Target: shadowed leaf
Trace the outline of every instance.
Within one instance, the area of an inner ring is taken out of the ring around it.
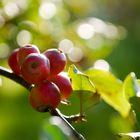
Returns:
[[[135,97],[131,97],[130,100],[132,107],[132,108],[134,111],[135,112],[137,121],[139,124],[140,126],[140,97],[139,97],[133,96]]]
[[[80,91],[78,90],[83,91],[89,91],[94,93],[96,92],[94,84],[92,83],[88,76],[83,73],[82,73],[73,65],[71,65],[68,72],[70,79],[71,77],[72,82],[72,86],[75,91]]]

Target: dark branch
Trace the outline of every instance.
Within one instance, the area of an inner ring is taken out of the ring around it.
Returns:
[[[64,115],[57,109],[49,109],[50,114],[53,116],[59,116],[71,130],[73,134],[77,140],[85,140],[83,136],[76,131],[68,121],[70,118],[69,117]],[[68,119],[68,120],[67,121],[67,119]]]
[[[52,109],[54,110],[50,110],[51,115],[54,116],[63,116],[69,123],[78,122],[85,122],[86,120],[84,115],[82,116],[79,114],[68,116],[67,116],[63,114],[57,109]]]
[[[78,118],[82,118],[83,117],[78,115],[66,116],[63,114],[57,109],[49,109],[49,113],[53,116],[56,116],[60,117],[71,130],[73,134],[77,140],[85,140],[84,137],[75,130],[70,123],[75,122],[76,122],[80,119]],[[0,66],[0,75],[1,75],[10,79],[16,82],[24,87],[28,90],[30,91],[32,87],[32,85],[28,83],[21,77],[15,74],[11,71],[10,70]]]
[[[8,69],[4,68],[0,66],[0,75],[4,76],[16,82],[24,87],[29,90],[31,89],[31,85],[24,80],[22,80],[24,79],[19,76],[13,73],[11,73],[13,72]]]

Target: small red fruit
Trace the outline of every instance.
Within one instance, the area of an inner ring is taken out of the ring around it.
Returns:
[[[36,86],[32,88],[31,91],[29,98],[29,101],[32,107],[38,111],[40,112],[44,112],[48,111],[48,108],[55,108],[59,105],[60,101],[60,92],[57,86],[54,84],[48,81],[46,81],[38,85],[34,85]]]
[[[28,55],[24,60],[21,66],[21,73],[23,77],[24,80],[31,84],[36,84],[41,82],[46,79],[47,75],[48,76],[50,72],[50,66],[49,59],[47,59],[44,55],[35,53],[32,53]]]
[[[66,99],[71,95],[72,91],[72,86],[70,80],[68,76],[61,73],[59,74],[54,76],[50,78],[50,82],[51,81],[57,85],[60,90],[62,100],[65,99]]]
[[[50,72],[52,75],[56,75],[62,71],[64,70],[66,63],[66,58],[65,54],[61,51],[57,49],[50,49],[48,50],[43,53],[50,61]]]
[[[40,52],[37,46],[30,44],[26,44],[28,45],[25,45],[19,49],[19,51],[17,57],[18,63],[21,65],[27,55],[33,53],[40,53]]]
[[[10,67],[15,74],[20,75],[21,71],[20,73],[20,65],[18,63],[17,59],[17,55],[19,51],[19,48],[18,48],[14,50],[13,51],[10,55],[8,59],[8,63]]]

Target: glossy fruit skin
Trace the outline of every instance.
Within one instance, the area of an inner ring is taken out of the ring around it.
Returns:
[[[32,53],[40,53],[40,52],[37,46],[36,46],[32,44],[28,44],[26,45],[22,46],[24,47],[20,47],[17,55],[17,59],[19,64],[21,65],[24,60],[26,56]]]
[[[51,75],[56,75],[62,71],[64,70],[66,63],[67,59],[66,61],[66,57],[65,54],[61,51],[57,49],[48,49],[50,50],[46,50],[43,54],[50,60],[50,71]]]
[[[17,59],[17,55],[19,51],[19,48],[18,48],[14,50],[13,50],[8,59],[8,63],[10,67],[15,74],[20,75],[21,71],[20,70],[20,65],[18,63]]]
[[[29,96],[29,101],[32,107],[36,110],[40,112],[44,112],[48,111],[48,108],[55,108],[59,105],[60,101],[60,92],[57,86],[51,82],[47,81],[43,82],[41,84],[35,85],[36,86],[32,88],[31,91],[30,95]]]
[[[61,96],[62,101],[64,99],[66,99],[71,95],[72,91],[72,87],[69,77],[66,75],[61,73],[59,74],[49,78],[49,80],[56,84],[60,90]]]
[[[50,72],[50,64],[49,59],[47,59],[44,55],[35,53],[32,53],[28,55],[24,60],[21,66],[21,73],[24,80],[31,84],[37,84],[41,82],[46,79],[47,75],[48,76]]]

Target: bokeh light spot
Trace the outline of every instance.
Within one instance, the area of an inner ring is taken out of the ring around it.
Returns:
[[[109,71],[110,67],[107,61],[106,61],[102,59],[98,60],[94,63],[94,68],[97,69],[108,71]]]
[[[39,14],[42,18],[47,19],[51,19],[56,13],[56,5],[54,3],[50,2],[44,2],[46,3],[42,3],[40,6],[39,10]]]
[[[117,27],[112,24],[108,24],[105,32],[104,33],[105,36],[110,39],[118,39],[119,34],[118,31]]]
[[[90,24],[94,27],[95,31],[95,32],[100,33],[104,33],[106,28],[106,23],[100,19],[94,17],[89,19],[89,24]]]
[[[1,43],[0,46],[0,59],[5,58],[9,55],[10,50],[9,46],[5,43]]]
[[[17,42],[19,46],[23,46],[25,44],[29,44],[31,42],[32,38],[32,36],[30,32],[26,30],[22,30],[18,33],[17,38]]]
[[[79,25],[77,31],[78,35],[83,39],[88,39],[92,38],[95,32],[94,27],[92,25],[85,23],[83,23]]]
[[[15,1],[19,8],[23,10],[24,10],[29,6],[29,2],[31,1],[28,0],[17,0]]]
[[[72,41],[68,39],[64,39],[60,41],[59,44],[59,49],[63,51],[64,53],[68,53],[73,49],[74,45]]]
[[[12,2],[9,2],[5,5],[4,10],[4,11],[9,18],[12,18],[16,16],[17,14],[18,16],[19,10],[19,9],[16,3]]]
[[[70,60],[70,61],[74,62],[78,62],[82,59],[84,54],[83,53],[81,49],[79,48],[74,47],[68,55],[68,57]]]

